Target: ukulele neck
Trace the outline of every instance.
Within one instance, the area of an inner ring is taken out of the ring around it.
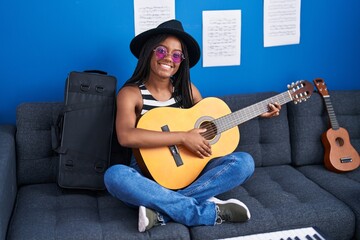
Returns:
[[[328,114],[331,126],[332,129],[337,130],[339,129],[339,125],[333,108],[330,97],[330,95],[326,95],[328,96],[323,96],[325,104]]]

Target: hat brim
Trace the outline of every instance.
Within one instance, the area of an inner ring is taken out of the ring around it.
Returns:
[[[133,39],[130,44],[130,49],[133,54],[138,59],[142,48],[146,42],[149,38],[155,35],[162,34],[169,34],[174,36],[182,40],[186,46],[188,51],[189,57],[189,66],[190,68],[196,65],[200,58],[200,48],[196,40],[190,35],[185,32],[181,31],[171,28],[154,28],[156,29],[151,29],[141,33],[133,38]]]

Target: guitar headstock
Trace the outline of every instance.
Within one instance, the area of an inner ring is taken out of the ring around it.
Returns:
[[[315,85],[315,86],[322,97],[330,95],[329,94],[327,88],[327,87],[324,80],[320,78],[317,78],[313,80],[313,81]]]
[[[309,82],[305,80],[300,80],[295,83],[291,83],[293,84],[287,86],[289,90],[290,91],[288,91],[291,96],[291,97],[295,104],[300,103],[303,101],[306,101],[312,94],[314,89],[313,85]]]

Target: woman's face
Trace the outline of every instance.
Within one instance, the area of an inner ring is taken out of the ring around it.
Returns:
[[[150,62],[150,78],[154,78],[168,79],[175,74],[178,70],[181,63],[183,57],[181,44],[179,40],[175,37],[169,36],[154,49]]]

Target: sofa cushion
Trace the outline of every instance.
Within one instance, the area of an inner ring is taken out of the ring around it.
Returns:
[[[241,186],[234,189],[219,196],[220,199],[236,198],[245,203],[248,207],[251,213],[251,219],[244,223],[226,223],[212,227],[195,227],[191,229],[191,234],[193,239],[217,239],[221,238],[248,235],[255,233],[267,232],[314,226],[319,228],[321,232],[333,239],[352,239],[355,223],[355,219],[354,214],[351,209],[338,199],[311,181],[298,171],[289,165],[277,166],[255,168],[255,172],[251,179]]]
[[[323,165],[310,165],[308,166],[303,166],[298,168],[304,175],[319,185],[324,189],[332,194],[345,203],[352,209],[355,214],[356,218],[355,227],[356,225],[356,234],[355,232],[356,239],[360,239],[360,201],[359,203],[360,195],[360,168],[350,172],[342,173],[336,173],[326,170]]]
[[[16,138],[17,160],[17,169],[18,185],[51,182],[56,182],[56,172],[58,165],[58,158],[52,149],[51,132],[51,126],[56,124],[58,115],[62,107],[62,103],[25,103],[19,105],[17,109],[17,129]]]
[[[240,142],[236,150],[237,151],[244,151],[250,153],[253,157],[255,161],[255,165],[258,167],[263,166],[269,166],[285,164],[291,164],[290,139],[287,116],[287,106],[283,104],[280,116],[268,119],[257,117],[240,125],[239,127],[240,131]],[[278,94],[274,92],[268,92],[268,93],[228,95],[221,97],[228,105],[233,113],[236,111],[257,103]]]
[[[289,123],[291,131],[292,161],[296,166],[300,166],[312,164],[323,164],[324,148],[321,141],[321,134],[329,128],[329,119],[327,111],[326,112],[323,99],[319,94],[315,92],[308,101],[300,105],[289,104],[288,109],[289,119]],[[339,91],[329,92],[330,97],[336,117],[340,126],[346,129],[349,133],[352,146],[360,153],[360,90],[353,90],[351,91]]]
[[[18,194],[17,201],[13,215],[11,224],[8,231],[8,240],[24,239],[29,240],[70,239],[78,240],[119,239],[127,240],[132,239],[190,239],[189,230],[184,226],[177,223],[168,223],[165,227],[154,228],[145,233],[139,233],[137,228],[138,216],[137,209],[130,208],[111,196],[106,192],[96,192],[75,190],[75,191],[61,189],[55,184],[36,184],[20,187]]]

